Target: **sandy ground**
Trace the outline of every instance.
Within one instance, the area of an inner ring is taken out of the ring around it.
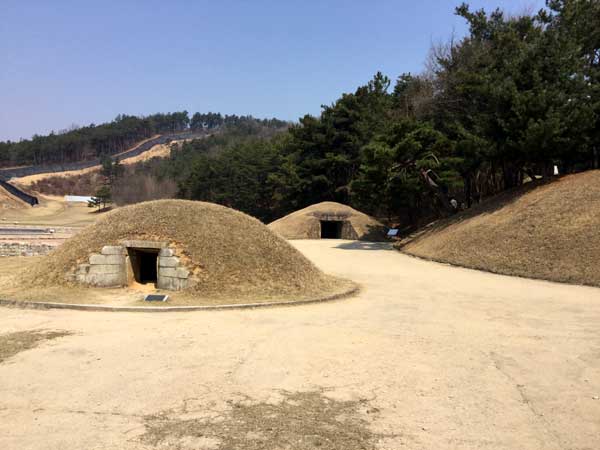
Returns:
[[[352,299],[324,304],[259,310],[154,314],[0,309],[0,334],[36,330],[72,332],[17,354],[0,363],[0,449],[84,449],[220,448],[217,440],[189,429],[201,418],[214,418],[213,430],[221,422],[231,425],[225,418],[234,401],[278,403],[283,392],[322,392],[329,399],[365,402],[373,413],[364,415],[370,429],[380,437],[376,446],[389,449],[600,449],[600,289],[499,276],[415,259],[389,249],[386,245],[335,241],[294,241],[295,245],[327,272],[352,279],[364,285],[362,293]],[[298,424],[282,410],[280,424]],[[236,427],[223,427],[222,433],[236,433]],[[162,441],[154,439],[157,424]]]

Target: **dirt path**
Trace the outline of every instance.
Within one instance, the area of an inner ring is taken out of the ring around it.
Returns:
[[[222,448],[213,433],[230,434],[229,442],[248,442],[247,448],[271,448],[273,430],[288,438],[290,448],[311,448],[297,444],[292,429],[313,430],[298,405],[317,405],[314,414],[326,407],[341,413],[346,423],[353,423],[379,449],[600,449],[600,289],[505,277],[421,261],[388,249],[386,245],[337,241],[295,241],[295,245],[328,272],[351,278],[365,287],[360,295],[349,300],[318,305],[260,310],[162,314],[102,313],[0,309],[0,334],[40,330],[73,333],[14,355],[0,365],[0,449],[85,449]],[[328,439],[356,442],[336,431],[334,422],[327,425]],[[264,421],[269,428],[249,432],[248,423],[259,428]],[[268,410],[268,420],[260,421],[254,416]],[[372,436],[359,428],[366,422]],[[262,438],[265,446],[249,446]]]

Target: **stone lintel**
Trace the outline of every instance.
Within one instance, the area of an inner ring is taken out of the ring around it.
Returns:
[[[129,248],[152,249],[161,249],[167,247],[168,244],[165,242],[150,241],[142,240],[126,240],[121,242],[123,246]]]
[[[343,222],[349,220],[350,215],[346,214],[319,214],[315,216],[321,221],[339,221]]]
[[[125,254],[125,250],[123,246],[104,246],[101,251],[102,256],[103,255],[123,255]]]

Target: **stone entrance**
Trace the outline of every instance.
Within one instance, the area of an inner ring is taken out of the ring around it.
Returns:
[[[354,240],[358,238],[358,236],[347,215],[341,214],[315,214],[315,218],[319,221],[315,221],[313,227],[314,238],[329,239],[343,239]]]
[[[175,255],[175,251],[165,242],[143,241],[134,240],[130,241],[124,241],[118,246],[104,246],[100,254],[92,254],[89,258],[89,263],[79,264],[75,273],[68,276],[72,280],[81,283],[101,287],[123,287],[134,283],[153,284],[159,289],[172,290],[181,290],[189,286],[192,281],[189,270],[182,266],[180,259]]]
[[[342,235],[343,221],[322,220],[320,221],[321,229],[321,239],[341,239]]]
[[[158,259],[159,249],[154,249],[127,248],[127,252],[133,279],[138,283],[146,284],[147,283],[152,283],[156,285],[157,281],[158,267]]]

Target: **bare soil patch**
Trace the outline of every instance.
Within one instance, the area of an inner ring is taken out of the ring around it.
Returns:
[[[420,233],[404,240],[397,245],[403,252],[425,258],[497,273],[571,283],[600,286],[600,272],[596,269],[600,248],[600,171],[591,171],[585,173],[566,176],[546,185],[528,187],[522,192],[493,199],[468,212],[434,224]]]
[[[37,330],[35,331],[23,331],[0,335],[0,363],[9,358],[19,353],[33,348],[45,341],[51,340],[70,335],[72,333],[65,331],[43,331]]]
[[[318,449],[325,450],[376,449],[376,442],[383,437],[371,431],[365,418],[369,412],[372,418],[378,411],[374,408],[368,408],[366,400],[352,401],[333,400],[324,396],[321,391],[313,392],[284,393],[284,399],[279,403],[253,402],[249,399],[241,402],[230,402],[230,410],[205,418],[178,418],[181,414],[171,411],[145,417],[146,432],[141,438],[142,442],[159,448],[182,449],[194,448],[220,450],[277,450],[281,449],[310,450]],[[189,416],[189,412],[184,410],[184,414]]]

